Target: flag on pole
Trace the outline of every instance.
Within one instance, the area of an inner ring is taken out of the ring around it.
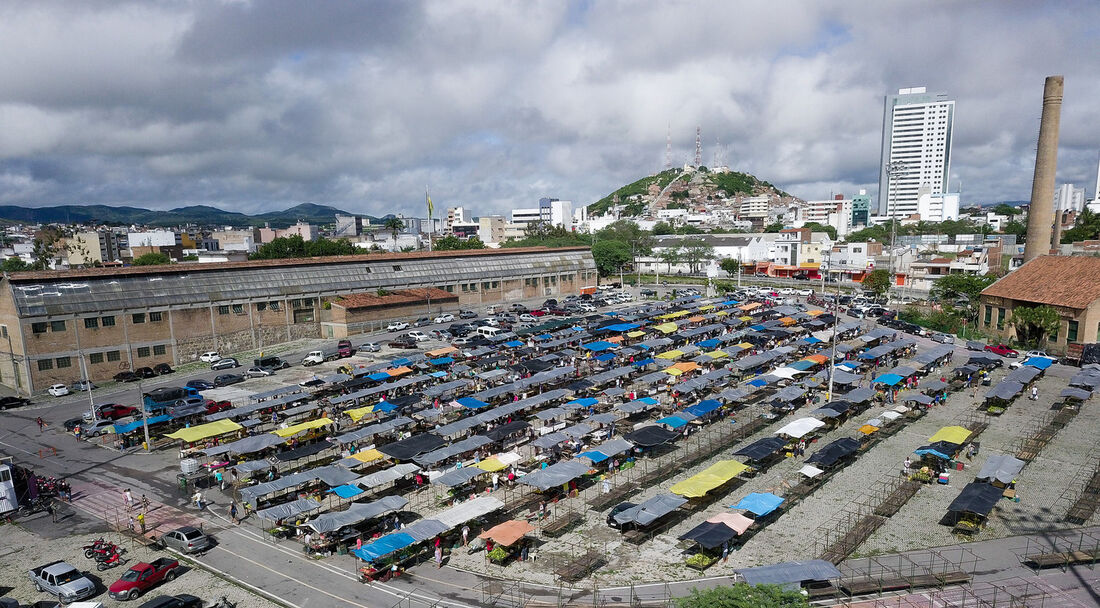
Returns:
[[[429,222],[434,214],[434,207],[428,191],[427,186],[425,191],[426,195],[426,200]]]

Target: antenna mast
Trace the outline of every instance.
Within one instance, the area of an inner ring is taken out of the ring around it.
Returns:
[[[701,166],[701,127],[697,126],[696,141],[695,151],[694,166],[697,167]]]
[[[666,170],[671,168],[671,155],[672,151],[671,142],[671,125],[669,121],[666,131],[666,144],[665,167]]]

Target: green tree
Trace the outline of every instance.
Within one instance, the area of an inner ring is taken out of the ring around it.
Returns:
[[[476,236],[464,240],[452,235],[448,235],[435,241],[433,248],[438,251],[459,250],[484,249],[486,245]]]
[[[1014,234],[1017,238],[1017,243],[1021,243],[1025,242],[1027,229],[1026,224],[1019,221],[1014,220],[1006,223],[1002,228],[1002,232],[1006,234]]]
[[[740,263],[737,259],[731,258],[723,258],[719,263],[719,267],[730,276],[737,276],[739,272]]]
[[[890,236],[889,228],[885,228],[882,226],[871,226],[850,233],[846,236],[845,240],[850,243],[874,241],[884,243],[888,241]]]
[[[967,274],[949,274],[935,281],[930,293],[931,297],[944,303],[953,301],[961,296],[965,297],[972,303],[977,303],[979,294],[986,288],[993,284],[996,279],[992,277]]]
[[[867,274],[862,283],[864,289],[872,291],[878,297],[883,296],[889,289],[891,285],[891,275],[889,271],[885,269],[877,269]]]
[[[394,245],[396,248],[397,236],[398,233],[405,228],[405,223],[400,218],[392,217],[384,219],[383,228],[390,231],[393,239]]]
[[[56,240],[51,240],[48,238],[37,238],[33,240],[32,254],[33,261],[29,268],[32,270],[46,270],[51,268],[51,263],[56,257],[57,253]]]
[[[835,242],[837,239],[837,230],[834,226],[826,225],[816,222],[806,222],[803,227],[808,228],[813,232],[826,232],[829,236],[831,240]]]
[[[797,591],[787,591],[776,585],[749,585],[745,583],[737,583],[731,586],[722,586],[705,590],[693,589],[688,596],[676,599],[678,608],[805,608],[809,606],[807,599]]]
[[[1061,237],[1061,243],[1065,244],[1087,240],[1094,240],[1100,237],[1100,215],[1096,214],[1086,207],[1077,215],[1075,225],[1073,228],[1063,231]]]
[[[0,266],[0,271],[7,273],[8,272],[16,272],[28,270],[29,266],[25,261],[18,257],[11,257],[4,260]]]
[[[656,236],[674,234],[675,230],[673,226],[666,222],[660,221],[655,224],[652,230],[652,234]]]
[[[779,232],[784,229],[784,224],[778,221],[764,227],[764,233],[775,233]]]
[[[592,255],[599,275],[605,277],[618,273],[620,269],[631,261],[631,252],[629,244],[619,241],[608,241],[598,241],[592,248]]]
[[[641,229],[638,224],[630,220],[617,220],[606,227],[596,232],[596,241],[609,240],[619,241],[633,245],[633,251],[638,254],[647,255],[651,252],[654,241],[650,232]]]
[[[993,212],[999,215],[1011,217],[1022,212],[1020,209],[1012,206],[1005,203],[1002,203],[997,205],[993,208]]]
[[[685,239],[681,244],[683,261],[687,262],[689,266],[689,272],[695,274],[699,272],[704,262],[714,258],[714,247],[699,239]]]
[[[159,252],[151,252],[142,255],[132,261],[132,266],[142,266],[167,265],[171,263],[170,257],[166,254]]]
[[[315,241],[306,241],[299,235],[293,235],[289,237],[280,237],[260,246],[255,253],[249,256],[250,259],[274,259],[318,257],[341,255],[353,255],[361,252],[357,247],[345,239],[332,240],[321,238]]]
[[[1018,341],[1030,347],[1038,347],[1046,336],[1056,336],[1061,322],[1060,314],[1053,308],[1046,305],[1032,307],[1014,307],[1009,322],[1015,329]]]
[[[681,261],[681,248],[677,246],[675,247],[667,247],[661,250],[658,254],[659,259],[668,265],[667,273],[671,273],[671,266],[677,264]]]

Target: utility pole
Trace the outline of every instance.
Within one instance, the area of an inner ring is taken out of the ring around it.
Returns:
[[[80,359],[81,372],[83,379],[87,384],[86,385],[89,401],[89,406],[92,418],[93,425],[97,420],[97,415],[93,400],[91,387],[83,351],[81,350],[77,352]]]
[[[900,161],[892,161],[887,166],[887,171],[889,182],[890,199],[888,202],[888,211],[891,223],[891,233],[889,265],[890,279],[892,284],[895,280],[895,273],[894,254],[896,242],[897,226],[898,223],[896,211],[896,178],[900,177],[906,173],[907,163]]]
[[[138,397],[141,409],[144,435],[144,444],[147,454],[151,449],[150,439],[148,425],[148,419],[142,387],[142,380],[139,376],[138,383],[139,393]]]
[[[834,296],[833,309],[834,318],[833,333],[831,343],[830,368],[827,396],[827,403],[833,400],[833,393],[835,372],[836,344],[838,338],[837,331],[839,319],[839,306],[840,286],[838,281],[836,289],[836,295]],[[825,297],[824,287],[822,297]],[[831,254],[830,257],[829,255],[831,264]]]

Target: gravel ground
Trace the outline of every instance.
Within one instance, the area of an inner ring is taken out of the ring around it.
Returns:
[[[125,606],[133,608],[158,595],[192,594],[201,597],[209,607],[223,595],[240,608],[274,608],[278,605],[208,572],[181,560],[182,573],[175,581],[162,583],[135,601],[125,602],[111,599],[105,590],[131,565],[166,555],[163,551],[153,551],[117,534],[92,533],[54,538],[47,542],[21,525],[8,524],[0,527],[0,537],[4,538],[0,546],[0,594],[17,599],[24,604],[52,598],[49,594],[36,591],[27,574],[31,568],[60,559],[82,570],[99,587],[97,595],[87,600],[99,602],[110,608]],[[128,563],[99,573],[92,562],[84,557],[81,547],[101,535],[127,549]]]

